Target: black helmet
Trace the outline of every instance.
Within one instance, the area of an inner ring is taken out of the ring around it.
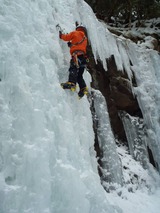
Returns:
[[[87,37],[87,30],[84,26],[80,25],[78,25],[77,27],[76,25],[76,30],[81,31],[83,31]]]
[[[81,25],[77,25],[79,26],[76,26],[76,30],[79,29],[85,30],[84,29],[85,27]]]

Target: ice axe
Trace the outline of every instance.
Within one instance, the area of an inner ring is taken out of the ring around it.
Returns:
[[[56,28],[61,31],[62,31],[62,29],[60,25],[58,24],[57,23]]]
[[[57,30],[61,31],[63,34],[65,30],[63,29],[62,28],[58,23],[56,26]]]

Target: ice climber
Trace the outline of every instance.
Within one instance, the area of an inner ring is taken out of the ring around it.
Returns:
[[[84,70],[87,62],[86,50],[87,46],[87,37],[85,31],[86,33],[86,28],[80,25],[75,27],[77,28],[76,29],[68,34],[63,34],[62,31],[59,31],[59,35],[60,39],[65,40],[63,41],[68,41],[68,45],[70,49],[71,58],[70,62],[69,73],[68,81],[65,83],[61,83],[61,85],[63,88],[64,89],[70,89],[73,91],[77,90],[76,89],[76,83],[78,83],[80,89],[78,93],[78,95],[80,98],[84,96],[84,94],[88,94],[88,89],[84,80],[83,77]]]

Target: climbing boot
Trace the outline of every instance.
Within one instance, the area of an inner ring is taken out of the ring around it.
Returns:
[[[67,82],[65,83],[61,83],[62,88],[65,89],[70,89],[71,91],[75,91],[76,89],[76,84],[75,84],[71,82]]]
[[[85,87],[81,89],[80,90],[78,93],[79,98],[82,98],[83,96],[88,94],[88,89],[89,88]]]

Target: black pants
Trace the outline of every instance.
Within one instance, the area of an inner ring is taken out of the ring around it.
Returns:
[[[86,64],[86,57],[85,59],[84,55],[80,55],[79,57],[78,55],[78,63],[79,67],[78,69],[75,63],[73,57],[70,62],[69,75],[69,79],[68,81],[76,84],[77,83],[78,83],[81,90],[82,88],[86,87],[86,84],[83,78],[83,75]]]

